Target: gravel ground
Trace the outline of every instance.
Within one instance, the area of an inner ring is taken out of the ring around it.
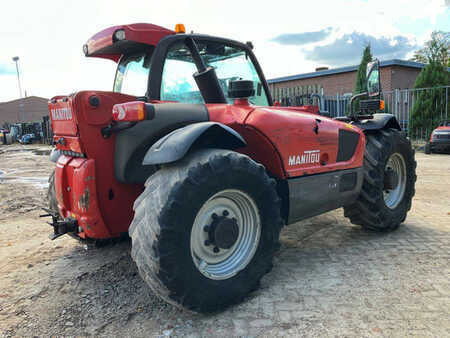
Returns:
[[[450,337],[450,266],[449,261],[450,235],[450,155],[417,153],[418,178],[413,208],[403,226],[396,232],[382,235],[367,232],[348,223],[340,209],[284,228],[281,238],[282,247],[275,259],[275,268],[262,281],[261,289],[251,294],[247,300],[220,313],[201,315],[178,310],[158,299],[141,280],[130,256],[130,243],[126,241],[101,248],[86,247],[66,235],[52,242],[48,238],[51,229],[39,216],[39,207],[45,203],[46,179],[53,166],[44,155],[50,149],[44,146],[0,146],[0,334],[4,336],[60,336],[64,335],[129,336],[339,336]]]

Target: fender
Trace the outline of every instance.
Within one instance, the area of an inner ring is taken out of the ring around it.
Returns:
[[[195,143],[196,146],[204,148],[210,147],[233,150],[239,148],[245,147],[247,144],[243,137],[233,129],[223,124],[216,122],[202,122],[195,123],[173,131],[160,139],[149,149],[144,157],[142,165],[154,165],[174,162],[183,158]]]
[[[364,131],[370,131],[391,128],[401,131],[401,128],[395,116],[391,114],[380,113],[378,114],[373,114],[373,119],[370,119],[354,122],[354,124]]]

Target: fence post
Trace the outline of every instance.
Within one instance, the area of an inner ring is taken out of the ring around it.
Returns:
[[[445,94],[446,98],[446,120],[448,120],[448,87],[446,87],[446,96]]]
[[[340,116],[340,110],[339,99],[339,95],[340,94],[336,93],[336,98],[337,112],[337,116]]]

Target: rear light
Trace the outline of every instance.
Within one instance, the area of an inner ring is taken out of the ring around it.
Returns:
[[[136,101],[134,102],[130,102],[119,104],[114,105],[112,110],[113,120],[120,122],[124,121],[133,122],[141,121],[147,118],[145,103]]]

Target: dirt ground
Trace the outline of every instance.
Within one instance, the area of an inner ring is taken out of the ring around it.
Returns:
[[[366,232],[345,219],[340,209],[285,228],[281,237],[282,247],[276,258],[274,270],[263,279],[261,289],[250,295],[247,300],[220,313],[201,315],[178,310],[158,299],[141,280],[131,259],[129,241],[100,248],[87,247],[66,235],[52,242],[48,238],[51,229],[40,216],[40,206],[45,205],[47,178],[54,165],[48,160],[49,146],[0,146],[0,333],[4,336],[60,336],[65,335],[88,336],[318,336],[387,336],[450,337],[450,259],[450,155],[416,155],[418,179],[413,207],[404,225],[396,232],[383,235]]]

